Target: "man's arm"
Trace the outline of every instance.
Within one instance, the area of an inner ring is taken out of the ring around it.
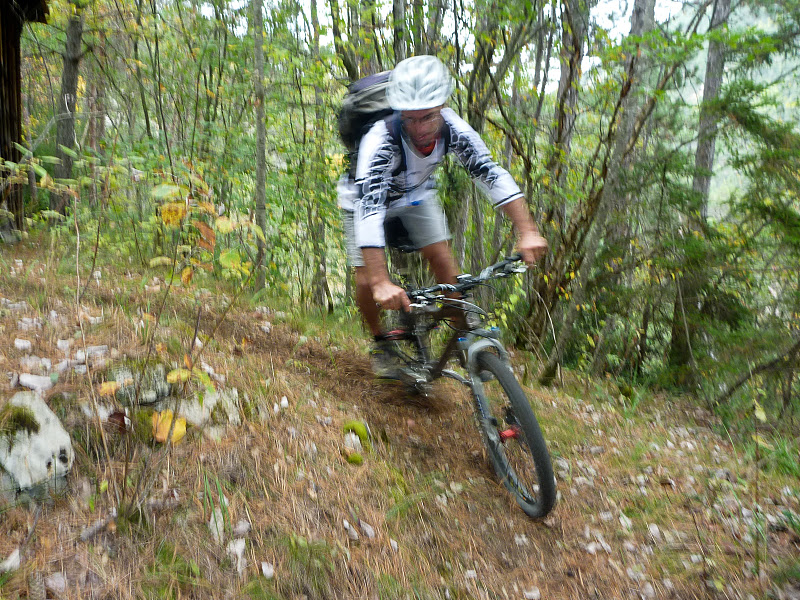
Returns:
[[[517,234],[517,248],[526,264],[532,265],[546,254],[548,247],[546,239],[541,236],[535,223],[531,217],[527,208],[524,197],[519,197],[501,206],[506,216],[510,218]]]
[[[369,282],[375,302],[384,309],[409,311],[410,307],[410,301],[404,290],[391,282],[386,265],[385,254],[385,249],[376,247],[365,247],[361,249]]]

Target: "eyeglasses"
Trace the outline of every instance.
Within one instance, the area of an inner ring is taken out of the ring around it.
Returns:
[[[406,127],[417,127],[421,126],[424,127],[432,125],[439,122],[442,118],[440,112],[434,112],[420,117],[401,117],[402,124]]]

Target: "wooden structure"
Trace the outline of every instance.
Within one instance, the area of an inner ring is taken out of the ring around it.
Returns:
[[[25,22],[44,22],[48,13],[47,0],[0,0],[0,158],[19,163],[20,153],[13,144],[21,142],[21,69],[20,58],[21,54],[20,41],[22,29]],[[5,200],[10,211],[15,214],[15,224],[17,229],[22,229],[24,217],[24,205],[21,187],[17,185],[8,186],[2,185],[3,177],[0,173],[0,186],[4,187],[0,203]]]

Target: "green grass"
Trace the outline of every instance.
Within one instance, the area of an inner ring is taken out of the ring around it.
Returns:
[[[187,559],[180,554],[175,547],[164,541],[157,548],[153,563],[145,569],[140,585],[144,597],[148,599],[175,599],[191,595],[193,589],[199,587],[203,583],[199,566],[192,559]]]

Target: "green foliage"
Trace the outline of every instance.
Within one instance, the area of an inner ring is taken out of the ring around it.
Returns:
[[[38,433],[40,427],[32,411],[25,407],[14,406],[7,404],[0,409],[0,436],[6,437],[10,440],[18,431],[24,431],[30,434]]]
[[[333,569],[334,561],[338,554],[337,549],[332,547],[324,540],[310,540],[302,536],[292,534],[281,541],[281,546],[286,550],[286,567],[291,579],[285,583],[295,589],[309,589],[316,595],[324,596],[328,595],[330,590],[329,579]]]
[[[200,569],[196,562],[181,555],[174,546],[165,541],[158,545],[152,564],[145,570],[145,574],[139,584],[143,597],[149,599],[179,598],[202,586],[203,582]]]

